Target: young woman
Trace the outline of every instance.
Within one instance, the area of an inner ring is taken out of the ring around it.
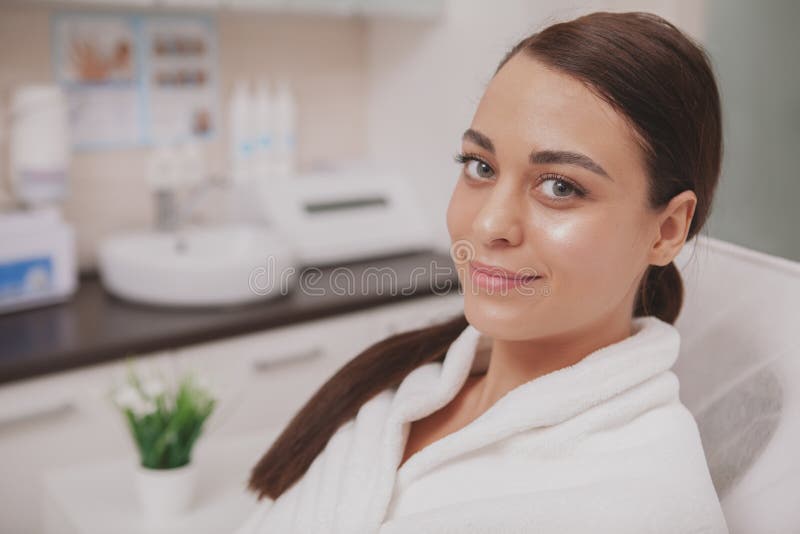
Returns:
[[[682,304],[682,281],[673,259],[706,222],[719,176],[722,151],[720,100],[713,73],[705,51],[668,22],[650,13],[596,13],[553,25],[520,41],[501,61],[462,140],[461,169],[446,216],[454,260],[464,292],[464,314],[435,326],[395,335],[366,349],[335,374],[304,406],[253,469],[249,486],[265,501],[240,529],[239,534],[306,532],[500,532],[727,533],[694,418],[679,399],[679,382],[670,369],[677,359],[681,336],[673,325]]]

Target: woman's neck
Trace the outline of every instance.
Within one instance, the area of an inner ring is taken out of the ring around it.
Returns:
[[[540,338],[522,341],[513,341],[494,339],[492,343],[490,360],[486,372],[476,378],[471,390],[474,397],[472,404],[477,416],[487,410],[506,394],[521,385],[547,374],[575,364],[596,350],[627,338],[632,334],[632,324],[629,318],[599,325],[593,325],[578,331],[572,331],[548,338]]]

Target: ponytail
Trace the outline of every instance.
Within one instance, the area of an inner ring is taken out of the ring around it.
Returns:
[[[673,325],[681,310],[683,299],[683,282],[679,271],[673,260],[665,266],[649,265],[643,277],[635,301],[634,317],[653,315]]]

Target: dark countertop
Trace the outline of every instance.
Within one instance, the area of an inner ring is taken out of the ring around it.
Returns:
[[[373,259],[367,262],[298,270],[297,284],[286,294],[261,302],[225,308],[166,308],[134,303],[116,298],[104,289],[95,273],[81,276],[79,288],[69,301],[38,308],[0,315],[0,384],[123,358],[282,326],[436,293],[444,294],[459,290],[458,278],[450,255],[434,252],[420,252],[406,255]],[[352,280],[353,291],[336,290],[347,286],[346,280]]]

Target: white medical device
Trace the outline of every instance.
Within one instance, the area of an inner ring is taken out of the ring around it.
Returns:
[[[8,213],[0,213],[0,314],[59,302],[69,299],[77,289],[77,269],[75,235],[72,226],[66,223],[54,207],[44,207],[25,211],[16,211]]]
[[[295,253],[298,264],[305,266],[332,265],[378,257],[434,249],[432,233],[409,184],[399,176],[360,168],[346,171],[307,173],[284,179],[277,179],[261,188],[261,198],[268,212],[267,218],[285,234]]]
[[[12,95],[10,112],[9,159],[11,195],[20,207],[0,208],[0,314],[59,302],[69,299],[76,290],[78,282],[75,230],[62,216],[58,205],[68,193],[70,149],[67,100],[61,89],[53,85],[27,85],[18,87]]]

